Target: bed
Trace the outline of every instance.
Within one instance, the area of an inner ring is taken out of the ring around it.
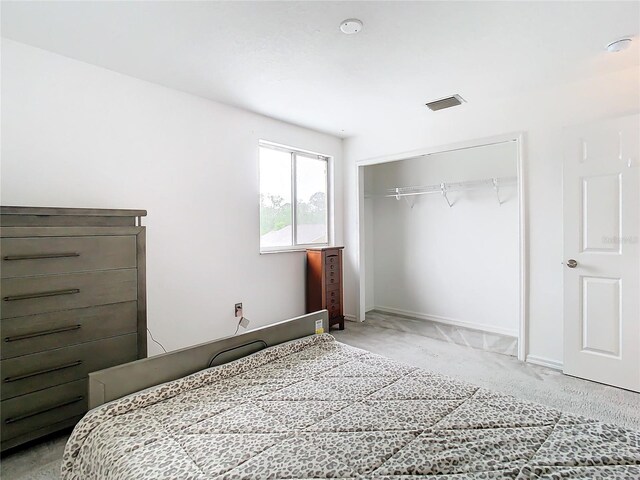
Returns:
[[[232,343],[199,348],[213,353],[204,369],[167,382],[156,381],[177,372],[166,372],[155,357],[110,371],[96,373],[91,401],[99,404],[78,423],[67,443],[62,464],[63,480],[90,479],[309,479],[313,478],[438,479],[640,479],[640,433],[580,417],[506,396],[342,344],[324,332],[326,316],[323,312],[278,325],[276,339],[267,340],[273,329],[232,338]],[[178,370],[195,367],[178,359],[189,358],[187,349],[182,355],[162,357]],[[127,393],[137,385],[147,386],[141,392]]]

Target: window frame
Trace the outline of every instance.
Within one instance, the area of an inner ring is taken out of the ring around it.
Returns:
[[[332,196],[331,186],[332,170],[332,157],[327,155],[281,144],[260,140],[258,143],[258,173],[260,177],[260,148],[266,148],[289,153],[291,158],[291,229],[291,245],[283,246],[263,247],[259,244],[260,254],[296,252],[304,251],[308,248],[316,248],[327,247],[332,244],[332,224],[331,220],[332,216],[331,200]],[[326,207],[326,234],[327,242],[322,243],[302,244],[297,244],[297,155],[304,157],[324,161],[326,162],[326,193],[325,197]],[[260,186],[260,180],[258,181],[259,189],[259,195],[261,195]],[[261,214],[259,210],[259,220]]]

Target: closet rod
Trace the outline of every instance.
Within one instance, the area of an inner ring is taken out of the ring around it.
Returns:
[[[399,187],[385,190],[385,193],[377,194],[367,194],[364,198],[397,198],[402,197],[437,193],[441,194],[449,192],[458,191],[471,190],[481,188],[490,188],[495,189],[509,185],[515,185],[517,181],[517,177],[496,177],[487,179],[461,182],[444,183],[424,186]]]

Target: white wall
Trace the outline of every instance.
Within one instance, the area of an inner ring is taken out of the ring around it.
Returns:
[[[407,197],[408,201],[376,197],[366,200],[372,205],[370,217],[365,217],[365,235],[373,230],[365,240],[367,282],[372,275],[375,282],[373,294],[366,282],[367,298],[366,305],[374,305],[377,309],[459,324],[514,336],[518,335],[519,314],[519,235],[517,186],[513,183],[500,189],[501,205],[493,188],[461,192],[451,192],[448,197],[454,206],[450,208],[441,194]],[[500,144],[436,154],[423,158],[406,160],[365,167],[365,178],[371,177],[371,186],[365,192],[374,194],[398,187],[480,180],[496,177],[516,177],[518,152],[515,141]],[[375,255],[369,255],[368,249],[374,250]]]
[[[4,39],[2,43],[2,205],[13,205],[147,209],[148,324],[155,337],[170,350],[234,333],[233,303],[242,301],[252,328],[304,313],[304,253],[259,255],[258,144],[259,138],[327,154],[335,157],[335,213],[336,243],[342,243],[342,140],[126,76]],[[150,341],[150,353],[158,353],[159,349]]]
[[[562,183],[563,127],[640,111],[640,77],[638,67],[631,67],[546,90],[524,92],[518,97],[495,98],[490,100],[467,98],[469,103],[447,110],[432,113],[425,110],[422,122],[388,118],[385,124],[344,142],[345,171],[345,307],[348,314],[357,314],[358,303],[359,235],[357,190],[358,180],[357,163],[371,158],[397,154],[518,131],[525,132],[524,158],[526,179],[525,194],[528,200],[529,286],[529,303],[528,352],[536,360],[562,363],[562,291]]]

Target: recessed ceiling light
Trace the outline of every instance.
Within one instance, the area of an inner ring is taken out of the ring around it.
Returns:
[[[345,34],[349,35],[358,33],[362,30],[363,24],[360,20],[353,18],[347,19],[340,23],[340,30]]]
[[[608,44],[606,48],[608,52],[618,52],[622,51],[626,49],[631,45],[632,39],[630,38],[623,38],[618,40],[617,40]]]

